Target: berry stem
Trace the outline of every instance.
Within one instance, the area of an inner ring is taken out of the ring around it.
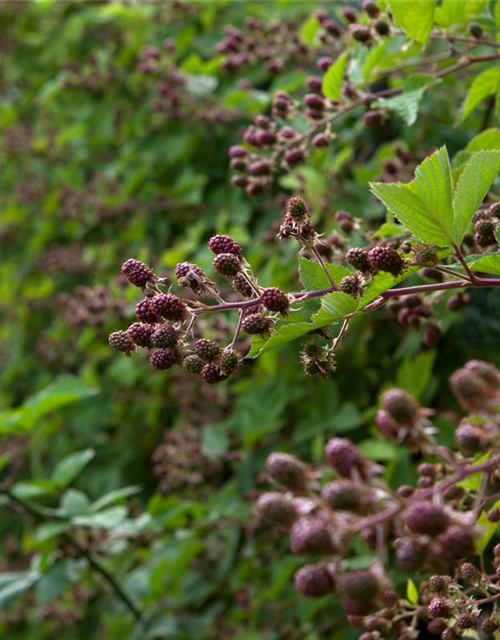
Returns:
[[[337,288],[332,276],[328,270],[324,261],[316,247],[314,243],[312,243],[310,248],[324,272],[328,280],[332,286],[334,291]]]
[[[460,249],[456,243],[452,243],[455,255],[462,265],[465,271],[472,283],[477,285],[479,282],[478,277],[472,271],[466,261]]]
[[[231,343],[230,346],[231,349],[234,349],[237,340],[240,333],[243,319],[244,315],[244,313],[243,309],[239,309],[238,316],[238,320],[233,338]]]

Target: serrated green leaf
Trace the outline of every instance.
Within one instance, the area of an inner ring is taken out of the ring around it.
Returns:
[[[406,589],[407,597],[408,601],[412,604],[416,604],[418,601],[418,590],[414,582],[409,577],[407,580],[407,591]]]
[[[457,483],[457,485],[461,486],[469,490],[473,491],[477,491],[480,487],[484,472],[480,472],[471,475],[464,480]],[[492,454],[491,450],[483,454],[476,454],[473,460],[474,464],[481,464],[488,461]]]
[[[454,224],[453,238],[459,246],[464,234],[473,215],[488,192],[500,169],[500,151],[479,151],[472,155],[461,174],[456,186],[453,198]]]
[[[464,103],[461,110],[461,119],[463,120],[487,97],[498,92],[500,88],[500,67],[494,67],[484,71],[475,77],[465,99]]]
[[[389,41],[388,39],[384,39],[376,46],[371,48],[369,53],[364,63],[362,71],[363,77],[365,81],[369,80],[372,72],[378,63],[383,57]]]
[[[319,20],[315,15],[311,15],[304,23],[300,29],[299,33],[299,37],[302,42],[307,45],[312,45],[314,41],[317,32],[320,26]]]
[[[299,257],[299,271],[301,282],[306,290],[311,291],[330,287],[331,284],[322,268],[320,264],[314,261],[305,258]],[[327,269],[335,283],[338,284],[343,277],[352,274],[352,270],[343,266],[330,263],[325,263]]]
[[[337,58],[337,59],[328,69],[324,76],[322,88],[323,94],[328,98],[335,101],[339,100],[341,94],[341,90],[347,63],[348,55],[346,51]]]
[[[471,152],[482,151],[480,150],[500,149],[500,129],[496,128],[489,128],[474,136],[469,142],[465,148],[465,151]]]
[[[440,81],[430,76],[423,74],[418,74],[413,76],[404,84],[402,94],[391,97],[378,100],[377,104],[396,113],[410,126],[414,124],[417,118],[419,105],[426,90]]]
[[[408,37],[412,38],[422,44],[426,44],[432,28],[436,4],[436,0],[420,0],[417,2],[411,2],[407,0],[389,0],[388,2],[396,25],[401,27],[406,33]]]
[[[467,260],[470,267],[473,271],[482,272],[496,275],[500,275],[500,253],[491,254],[485,255],[473,260]]]
[[[389,289],[392,289],[395,285],[404,280],[420,268],[416,266],[404,270],[400,276],[396,277],[388,273],[382,272],[377,273],[371,280],[358,303],[358,310],[362,310],[371,302],[378,298],[380,294]]]
[[[268,339],[263,338],[260,336],[255,336],[252,340],[252,345],[250,351],[247,356],[249,358],[254,358],[288,342],[292,341],[301,337],[318,327],[315,323],[305,322],[297,322],[283,325],[277,328],[276,332]]]
[[[356,310],[358,304],[356,299],[349,295],[342,292],[333,292],[322,297],[320,309],[312,318],[315,324],[324,325],[343,318]]]
[[[75,478],[76,478],[86,465],[92,460],[95,455],[95,451],[92,449],[87,449],[71,454],[59,462],[52,473],[51,480],[60,487],[65,487]]]
[[[443,247],[451,244],[453,231],[452,190],[452,179],[448,155],[445,146],[426,159],[417,169],[415,180],[409,184],[395,183],[370,183],[371,190],[399,220],[407,230],[423,241]]]

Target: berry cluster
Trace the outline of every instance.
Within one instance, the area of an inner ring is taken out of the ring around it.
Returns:
[[[464,408],[475,411],[476,426],[481,432],[463,447],[463,420],[455,429],[459,453],[437,445],[427,409],[421,408],[415,399],[401,389],[391,389],[383,393],[376,423],[384,435],[395,439],[421,456],[428,456],[420,463],[417,486],[402,485],[395,493],[380,478],[382,468],[365,457],[352,441],[334,436],[327,444],[324,453],[327,466],[314,469],[289,453],[271,453],[266,462],[267,474],[282,490],[263,493],[256,501],[256,512],[261,520],[289,532],[291,552],[314,561],[298,569],[294,577],[295,588],[305,596],[316,597],[338,594],[350,622],[361,629],[360,640],[417,637],[417,627],[445,640],[466,637],[465,630],[472,629],[491,635],[500,626],[500,614],[496,608],[500,570],[500,544],[493,549],[493,574],[476,561],[476,542],[484,533],[482,522],[500,522],[500,511],[494,504],[498,483],[499,456],[478,463],[470,456],[479,451],[497,447],[500,440],[500,416],[498,412],[500,393],[500,371],[490,363],[472,360],[451,376],[451,387]],[[412,604],[395,592],[391,574],[394,565],[407,572],[433,575],[419,585],[420,600]],[[378,554],[370,566],[353,570],[345,567],[351,543],[357,535]],[[484,478],[480,489],[462,480],[482,472]],[[474,386],[482,389],[482,403],[470,404]]]

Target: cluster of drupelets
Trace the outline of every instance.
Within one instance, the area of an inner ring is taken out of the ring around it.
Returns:
[[[500,522],[500,510],[494,505],[498,495],[500,459],[494,452],[500,437],[500,370],[488,363],[474,359],[451,376],[450,383],[458,402],[469,415],[460,422],[455,431],[458,452],[436,444],[433,427],[429,420],[430,411],[419,406],[416,400],[402,389],[390,389],[383,394],[375,422],[383,434],[410,448],[414,456],[434,456],[438,462],[422,461],[418,468],[419,476],[416,488],[405,484],[393,492],[380,477],[381,467],[365,457],[352,441],[334,436],[325,447],[326,466],[313,469],[291,454],[276,452],[270,455],[266,464],[267,474],[284,490],[263,493],[256,502],[256,511],[262,520],[289,532],[292,552],[315,561],[297,570],[294,579],[295,588],[305,596],[319,597],[337,593],[350,622],[362,630],[361,640],[381,640],[385,638],[410,639],[425,631],[445,640],[467,637],[467,630],[481,630],[485,636],[491,636],[500,626],[500,614],[496,606],[500,592],[500,543],[492,551],[493,574],[489,576],[484,560],[476,557],[475,542],[483,532],[477,521],[482,513],[487,522]],[[407,572],[422,574],[425,579],[419,586],[419,602],[410,602],[396,593],[387,568],[395,565]],[[358,535],[377,555],[369,568],[349,570],[344,561],[349,558],[351,542]],[[462,480],[482,472],[484,477],[475,490]],[[472,455],[492,449],[494,455],[475,462]]]

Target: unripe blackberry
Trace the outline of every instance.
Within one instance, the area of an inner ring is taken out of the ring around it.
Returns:
[[[214,236],[209,240],[208,245],[211,251],[217,255],[220,254],[232,254],[240,258],[242,257],[241,249],[237,242],[235,241],[229,236],[220,234]]]
[[[327,526],[325,522],[317,518],[300,518],[292,527],[290,540],[292,552],[299,555],[304,554],[326,554],[334,552],[333,542]]]
[[[373,109],[368,111],[364,114],[363,119],[364,123],[369,127],[373,127],[382,125],[384,121],[385,117],[383,111]]]
[[[397,491],[398,495],[399,495],[404,498],[408,498],[413,495],[415,491],[414,487],[413,487],[409,485],[401,485],[398,489]]]
[[[468,582],[473,583],[477,582],[480,578],[481,574],[475,566],[471,563],[468,562],[461,565],[460,570],[460,577]]]
[[[203,366],[201,372],[201,376],[206,382],[210,384],[214,384],[225,380],[227,376],[224,375],[219,366],[219,365],[213,362],[209,362]]]
[[[394,388],[387,391],[382,395],[381,402],[382,406],[395,421],[402,425],[412,425],[418,417],[419,407],[417,403],[408,393],[401,389]]]
[[[349,32],[351,36],[355,41],[367,44],[371,41],[372,33],[370,27],[362,25],[354,24],[349,27]]]
[[[176,364],[180,363],[180,355],[178,350],[174,348],[161,348],[153,352],[150,356],[150,360],[151,364],[155,369],[164,370],[169,369]]]
[[[227,347],[222,353],[220,363],[222,369],[225,374],[230,375],[234,374],[239,370],[240,364],[240,359],[237,353],[231,348]]]
[[[121,268],[122,272],[130,283],[138,287],[143,287],[154,277],[153,271],[146,265],[142,262],[132,258],[130,258],[124,262]]]
[[[321,494],[322,499],[328,506],[334,510],[358,511],[361,505],[362,499],[361,491],[357,485],[347,480],[335,480],[326,484],[323,488]]]
[[[404,521],[409,528],[416,533],[434,536],[442,532],[448,524],[448,517],[440,506],[429,501],[416,500],[410,503],[405,512],[404,517]]]
[[[305,81],[307,89],[312,92],[319,93],[322,91],[323,80],[321,76],[308,76]]]
[[[324,101],[321,95],[315,93],[311,93],[304,96],[304,103],[308,108],[320,111],[324,110]]]
[[[377,3],[372,0],[364,0],[362,4],[362,9],[366,12],[368,16],[372,18],[376,18],[379,14],[380,13],[380,9],[377,4]]]
[[[268,458],[266,462],[266,468],[269,475],[274,481],[286,488],[292,490],[298,490],[303,488],[307,485],[308,475],[306,466],[294,455],[281,452],[273,452]]]
[[[481,631],[487,635],[493,635],[500,625],[496,618],[491,617],[487,617],[489,618],[484,619],[481,625]]]
[[[129,355],[134,345],[130,336],[127,331],[120,330],[110,334],[108,341],[110,346],[113,350],[122,352]]]
[[[229,148],[228,153],[231,159],[232,158],[243,158],[247,157],[248,153],[247,148],[246,150],[243,146],[235,145],[230,147]]]
[[[207,339],[199,339],[194,343],[193,348],[195,354],[203,360],[207,362],[213,361],[219,357],[221,352],[221,349],[218,343]]]
[[[330,140],[328,136],[324,133],[318,133],[313,137],[312,141],[312,145],[316,148],[324,148],[330,145]]]
[[[156,313],[152,310],[151,300],[146,298],[137,304],[135,310],[137,318],[141,322],[153,324],[158,321],[158,317]]]
[[[441,640],[458,640],[460,636],[459,635],[455,630],[456,629],[452,627],[448,627],[442,632],[441,636]]]
[[[374,24],[374,28],[377,33],[381,36],[384,37],[390,35],[390,27],[389,23],[385,20],[383,19],[378,19]]]
[[[434,552],[437,558],[451,565],[461,559],[474,555],[474,539],[471,530],[466,527],[459,525],[452,525],[445,532],[439,535],[435,542]]]
[[[435,266],[438,262],[438,258],[435,246],[428,244],[417,244],[412,248],[413,254],[412,262],[417,265],[422,267],[426,267],[430,268]]]
[[[213,262],[213,266],[216,271],[220,274],[227,277],[232,277],[239,273],[241,269],[241,265],[238,257],[233,254],[229,253],[223,253],[215,256]]]
[[[248,183],[248,179],[246,176],[238,174],[231,177],[231,184],[236,187],[239,188],[244,189],[247,187]]]
[[[424,332],[423,339],[423,343],[426,347],[430,347],[437,343],[442,337],[442,333],[440,327],[436,323],[430,322],[427,326]]]
[[[468,29],[470,33],[473,37],[477,39],[481,39],[483,37],[484,33],[483,28],[477,23],[472,22],[468,24]]]
[[[446,308],[450,311],[457,311],[461,309],[465,304],[465,300],[464,295],[460,293],[452,296],[446,302]]]
[[[488,447],[488,440],[483,433],[480,427],[469,424],[465,418],[457,428],[455,432],[455,441],[459,449],[465,454],[469,455],[483,451]]]
[[[494,507],[490,509],[486,513],[488,521],[493,522],[500,522],[500,509],[496,507]]]
[[[450,608],[447,600],[441,597],[437,597],[432,599],[427,608],[427,612],[430,618],[441,618],[448,619],[450,616]]]
[[[351,441],[346,438],[331,438],[325,448],[325,457],[328,463],[336,470],[338,474],[344,477],[350,477],[354,471],[364,474],[365,461],[358,449]]]
[[[160,294],[152,298],[151,302],[152,310],[158,315],[168,320],[175,321],[180,321],[184,320],[187,314],[187,308],[184,302],[178,297],[172,294]]]
[[[350,571],[343,573],[339,581],[339,592],[348,598],[358,601],[372,600],[378,593],[379,587],[377,579],[369,570],[363,569]]]
[[[500,371],[493,364],[480,360],[469,360],[464,367],[465,370],[473,372],[478,377],[493,391],[496,391],[500,389]]]
[[[153,347],[158,348],[172,348],[176,346],[179,338],[178,333],[174,328],[167,325],[162,325],[157,327],[152,335],[151,341]]]
[[[488,212],[490,216],[495,217],[500,217],[500,202],[496,202],[496,203],[491,204],[488,209]]]
[[[430,487],[434,485],[434,480],[431,478],[427,476],[423,476],[417,479],[417,487],[421,489],[425,489]]]
[[[232,278],[231,282],[233,289],[245,298],[252,298],[253,290],[247,279],[243,273],[239,273]]]
[[[289,527],[293,524],[297,517],[297,513],[293,503],[282,494],[275,492],[268,492],[261,495],[256,502],[256,509],[259,516],[267,522],[277,524],[284,527]]]
[[[435,593],[446,593],[449,585],[453,581],[449,576],[445,575],[434,575],[429,578],[428,582],[429,590]]]
[[[440,636],[447,627],[446,619],[442,618],[435,618],[428,623],[427,627],[427,631],[431,634]]]
[[[200,374],[204,366],[204,362],[198,356],[194,355],[190,355],[183,359],[183,368],[190,373],[195,374]]]
[[[288,200],[286,211],[286,214],[292,218],[293,220],[300,221],[304,220],[310,217],[309,211],[304,199],[298,196],[294,196]]]
[[[297,570],[294,576],[294,586],[296,590],[304,596],[313,597],[321,597],[333,592],[335,587],[333,578],[327,567],[322,564],[313,564],[304,566]]]
[[[273,322],[271,318],[265,316],[260,313],[254,313],[246,316],[242,322],[242,328],[248,335],[266,335],[272,332],[273,326]]]
[[[318,69],[323,72],[326,72],[329,68],[334,62],[333,58],[332,58],[328,56],[323,56],[318,59],[316,63]]]
[[[341,604],[343,610],[347,614],[348,618],[353,617],[357,620],[361,617],[365,616],[371,612],[374,608],[374,604],[372,600],[363,601],[361,600],[356,600],[346,597],[342,597]]]
[[[496,243],[495,232],[495,226],[492,221],[488,220],[479,220],[474,227],[475,234],[474,235],[474,239],[477,244],[482,247],[489,246]]]
[[[353,275],[351,276],[346,276],[342,278],[339,284],[339,288],[342,292],[355,297],[360,295],[361,289],[361,285],[358,275]]]
[[[277,135],[274,131],[270,130],[264,130],[257,133],[256,138],[259,147],[267,147],[271,146],[275,144],[277,140]],[[269,174],[271,169],[270,165],[267,163],[266,162],[266,166],[270,169],[263,174],[253,174],[254,175],[265,175]],[[252,174],[252,168],[251,164],[248,171]]]
[[[472,372],[462,368],[454,372],[450,378],[450,384],[453,392],[458,401],[465,411],[481,411],[488,402],[490,398],[490,394],[487,386],[484,381]]]
[[[301,358],[301,363],[304,374],[308,376],[322,376],[323,372],[319,365],[317,359],[311,358],[305,356]]]
[[[131,325],[128,329],[127,332],[129,336],[135,345],[142,347],[150,347],[152,343],[152,336],[154,332],[154,326],[149,324],[136,322]]]
[[[404,261],[396,250],[391,247],[383,247],[377,246],[370,250],[368,257],[372,268],[377,271],[384,271],[390,273],[394,276],[400,276],[404,266]]]
[[[329,35],[335,38],[342,36],[342,31],[339,25],[332,19],[328,19],[323,22],[322,26]]]
[[[395,554],[397,565],[407,572],[412,572],[420,568],[425,560],[426,554],[426,545],[420,540],[413,538],[402,538],[395,541],[396,552]]]
[[[284,158],[285,164],[292,166],[301,162],[305,159],[305,155],[303,150],[299,148],[295,148],[285,153]]]
[[[365,249],[355,247],[348,250],[346,257],[346,261],[350,264],[356,269],[364,273],[369,273],[371,270],[371,265],[368,253]]]
[[[278,312],[285,315],[287,314],[289,307],[289,301],[287,295],[283,291],[276,287],[270,287],[265,289],[261,293],[261,300],[266,309],[273,312]]]

